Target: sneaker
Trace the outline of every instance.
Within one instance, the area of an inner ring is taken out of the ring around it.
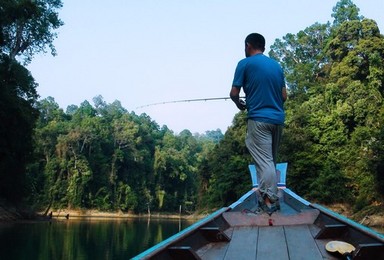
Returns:
[[[272,204],[270,204],[272,205],[268,207],[269,206],[266,206],[267,208],[266,213],[267,211],[267,214],[271,216],[272,214],[278,210],[279,210],[278,206],[277,206],[276,202]]]
[[[264,213],[266,211],[262,208],[260,207],[256,207],[258,208],[254,211],[252,212],[257,215]]]
[[[257,196],[257,199],[258,209],[262,209],[261,210],[266,212],[268,208],[266,204],[265,203],[263,196],[262,197],[259,193]]]
[[[277,197],[274,196],[273,198],[269,198],[270,202],[271,200],[272,205],[274,205],[278,211],[279,209],[280,211],[280,206],[279,197],[275,196]],[[264,200],[266,196],[267,197],[266,195],[264,198]]]

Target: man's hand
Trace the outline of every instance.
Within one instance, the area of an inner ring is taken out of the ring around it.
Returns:
[[[241,110],[243,111],[246,110],[246,102],[244,100],[240,99],[239,100],[237,104],[236,102],[236,104],[240,111]]]
[[[243,110],[242,111],[246,109],[246,102],[243,100],[239,98],[240,88],[233,86],[231,89],[230,93],[230,97],[234,103],[235,103],[239,110]]]

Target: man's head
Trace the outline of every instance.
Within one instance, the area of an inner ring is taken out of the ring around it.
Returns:
[[[254,50],[264,52],[265,48],[265,38],[260,34],[256,33],[252,33],[247,36],[245,40],[245,49],[246,57],[252,56],[251,55],[250,51],[249,47],[250,47]]]

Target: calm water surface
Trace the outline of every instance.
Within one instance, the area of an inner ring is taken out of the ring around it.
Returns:
[[[102,220],[78,219],[71,219],[64,221],[24,223],[0,224],[0,259],[32,259],[46,260],[67,259],[106,259],[129,259],[137,254],[169,237],[197,221],[157,219],[106,219]],[[380,228],[376,232],[384,233],[384,229]]]
[[[25,223],[0,224],[0,259],[37,259],[41,260],[64,259],[128,259],[169,237],[197,221],[176,220],[162,219],[116,219],[96,220],[82,219],[80,220],[72,219],[64,221]]]

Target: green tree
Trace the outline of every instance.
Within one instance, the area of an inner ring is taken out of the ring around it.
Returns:
[[[345,129],[345,136],[347,140],[343,159],[346,176],[353,180],[352,191],[359,201],[365,199],[365,204],[373,202],[379,195],[379,190],[371,188],[376,187],[375,178],[377,171],[376,155],[374,151],[377,146],[384,120],[382,112],[384,88],[384,63],[382,57],[384,57],[384,36],[380,32],[375,21],[368,19],[353,20],[342,23],[338,28],[335,36],[330,42],[327,50],[333,61],[330,72],[330,82],[327,86],[327,96],[331,97],[331,103]]]
[[[201,198],[202,199],[199,203],[200,207],[204,208],[219,207],[228,205],[238,199],[243,194],[251,188],[251,179],[248,170],[248,165],[253,162],[245,145],[246,123],[246,114],[243,112],[239,112],[235,117],[232,126],[228,128],[221,142],[215,146],[213,150],[201,164],[200,183],[209,183],[207,190]]]
[[[351,200],[351,198],[359,199],[364,194],[372,194],[365,197],[365,206],[379,197],[378,189],[372,192],[379,167],[376,159],[379,143],[382,123],[383,67],[383,37],[380,33],[375,22],[369,19],[363,19],[358,13],[358,8],[350,1],[339,1],[333,10],[332,16],[335,20],[332,26],[316,24],[295,35],[289,34],[282,39],[286,41],[277,40],[270,54],[282,63],[287,75],[287,82],[289,89],[289,98],[287,104],[287,118],[283,141],[282,154],[284,160],[290,162],[288,181],[288,185],[299,193],[312,199],[326,202]]]
[[[62,4],[61,0],[22,0],[18,1],[10,0],[2,0],[0,8],[0,17],[1,39],[0,44],[1,48],[1,52],[5,54],[13,60],[18,56],[22,57],[26,63],[30,62],[35,54],[46,51],[47,45],[51,50],[52,55],[57,54],[52,41],[58,36],[54,31],[64,24],[59,18],[57,10],[61,8]]]
[[[0,70],[6,72],[12,62],[13,75],[1,79],[12,87],[2,91],[5,97],[16,96],[39,110],[40,114],[35,131],[34,163],[28,167],[35,200],[44,205],[97,208],[103,210],[114,210],[148,212],[152,210],[177,211],[180,205],[187,209],[219,207],[230,204],[250,188],[251,182],[247,167],[252,160],[245,146],[246,120],[245,113],[240,112],[235,117],[231,127],[223,135],[220,130],[209,131],[201,135],[193,135],[187,129],[176,135],[165,126],[161,128],[146,114],[138,115],[123,108],[118,100],[108,105],[100,95],[93,99],[94,106],[85,100],[80,106],[74,105],[68,107],[65,114],[51,97],[35,105],[37,97],[33,79],[22,66],[3,54]],[[316,23],[295,34],[291,33],[275,41],[271,48],[270,56],[279,61],[285,69],[289,95],[286,105],[286,125],[278,160],[289,162],[288,186],[309,199],[322,202],[355,201],[358,209],[372,203],[382,203],[384,189],[383,167],[384,115],[383,102],[384,82],[384,40],[375,22],[358,15],[359,10],[350,0],[340,0],[333,10],[334,23],[321,24]],[[28,144],[20,137],[28,127],[23,127],[20,132],[8,133],[7,139],[2,139],[0,152],[10,162],[11,155],[2,145],[13,138]],[[3,174],[2,178],[8,183],[13,175]],[[34,117],[24,117],[27,123],[32,122]],[[1,17],[0,22],[5,23],[9,17]],[[15,104],[21,100],[9,98]],[[4,194],[13,191],[0,189]],[[3,113],[2,117],[12,120]],[[12,104],[0,103],[6,107]]]
[[[29,197],[32,204],[49,205],[46,207],[47,213],[53,203],[53,199],[56,195],[54,194],[59,191],[61,185],[59,176],[56,175],[58,171],[54,169],[58,168],[58,161],[56,155],[56,146],[58,142],[58,136],[67,134],[67,131],[69,118],[51,96],[38,102],[36,106],[39,112],[39,117],[34,130],[33,139],[33,144],[34,150],[32,159],[28,166],[27,172],[28,181],[31,187]]]
[[[124,210],[136,209],[140,201],[137,191],[143,186],[138,175],[145,175],[140,169],[146,167],[137,167],[143,160],[144,148],[137,151],[144,137],[138,132],[146,122],[138,120],[121,107],[120,102],[116,101],[112,104],[107,104],[98,96],[95,109],[89,102],[85,101],[79,106],[71,105],[68,114],[64,114],[52,98],[41,101],[38,107],[41,113],[35,133],[36,146],[35,151],[36,163],[30,165],[34,187],[45,187],[39,194],[34,194],[34,198],[40,198],[35,202],[50,206],[59,207],[92,207],[107,210],[119,209]],[[38,172],[44,172],[43,178]],[[137,190],[130,187],[138,187]]]
[[[17,202],[25,195],[26,190],[25,167],[30,158],[30,154],[32,151],[32,142],[31,138],[34,125],[38,115],[33,106],[37,99],[37,95],[35,91],[36,83],[28,70],[15,61],[4,55],[0,55],[0,80],[1,84],[0,91],[0,178],[0,197]]]
[[[0,119],[2,123],[0,129],[0,196],[15,202],[20,200],[25,194],[26,188],[26,177],[25,173],[27,162],[31,159],[32,145],[32,133],[38,114],[34,107],[38,97],[36,90],[37,85],[29,71],[18,62],[16,58],[20,57],[26,63],[30,62],[34,54],[44,51],[48,45],[54,54],[53,40],[56,36],[53,31],[63,24],[58,18],[56,9],[61,7],[61,1],[19,1],[5,0],[0,2],[0,80],[1,84],[0,97]]]
[[[342,23],[349,21],[355,20],[360,21],[363,17],[359,15],[359,8],[354,4],[352,0],[341,0],[337,2],[335,7],[333,7],[332,12],[333,10],[332,16],[334,19],[333,23],[333,27],[335,28],[339,27]]]

